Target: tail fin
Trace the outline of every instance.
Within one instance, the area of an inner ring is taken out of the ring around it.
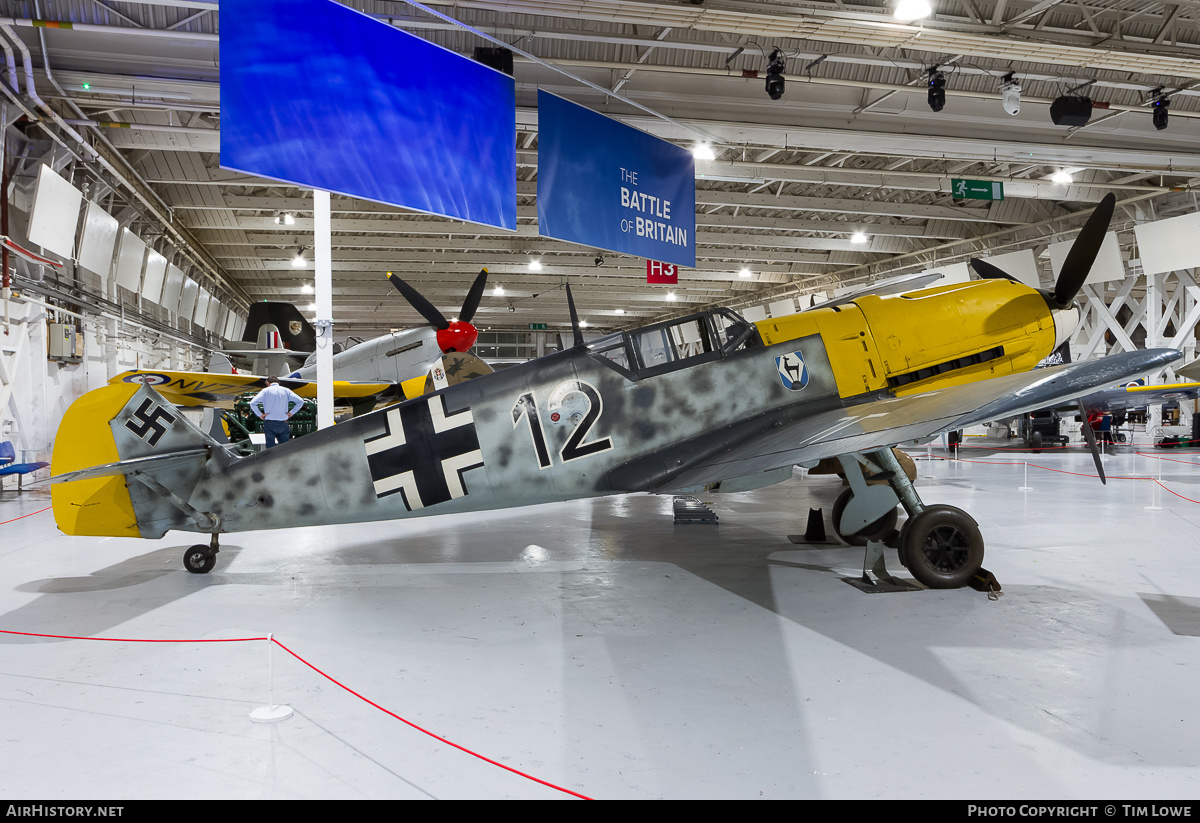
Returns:
[[[274,326],[272,330],[279,335],[282,346],[297,352],[310,352],[315,350],[315,330],[294,304],[284,302],[264,301],[251,304],[247,323],[243,332],[243,343],[260,343],[260,329],[267,325]]]
[[[216,530],[216,521],[187,504],[218,442],[205,434],[147,384],[116,384],[97,389],[76,400],[68,409],[58,429],[52,459],[52,501],[56,523],[65,534],[158,538],[170,528],[205,531]]]

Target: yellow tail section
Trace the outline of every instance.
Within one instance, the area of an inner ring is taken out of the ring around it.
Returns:
[[[68,408],[56,435],[51,466],[52,474],[56,475],[119,461],[120,457],[109,424],[140,388],[140,384],[127,383],[108,386],[87,393]],[[131,537],[141,537],[124,475],[53,484],[51,494],[54,516],[59,529],[65,534]]]

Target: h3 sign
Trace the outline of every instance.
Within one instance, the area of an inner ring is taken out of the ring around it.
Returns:
[[[678,276],[679,267],[674,264],[650,260],[646,260],[646,277],[647,283],[654,284],[677,284]]]

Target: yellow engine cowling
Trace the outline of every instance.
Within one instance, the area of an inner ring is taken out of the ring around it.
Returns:
[[[1040,292],[1019,283],[996,279],[949,285],[889,296],[864,296],[851,303],[827,309],[816,309],[787,317],[757,322],[765,342],[772,344],[820,333],[827,350],[841,397],[882,389],[905,395],[1029,370],[1053,351],[1056,344],[1055,319]]]

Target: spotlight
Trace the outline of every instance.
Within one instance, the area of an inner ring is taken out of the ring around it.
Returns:
[[[302,268],[307,264],[304,255],[304,248],[298,248],[294,257],[292,258],[291,265],[296,268]]]
[[[1003,110],[1010,115],[1015,116],[1020,112],[1020,99],[1021,88],[1013,72],[1009,72],[1001,81],[1001,101]]]
[[[785,80],[783,76],[786,66],[786,59],[780,49],[775,48],[767,59],[769,63],[765,85],[766,94],[773,100],[778,100],[783,96],[785,89]]]
[[[946,81],[943,73],[939,71],[936,65],[927,70],[928,78],[928,91],[927,95],[928,103],[932,111],[939,112],[945,107],[946,97],[945,87]]]
[[[276,225],[294,225],[295,221],[294,217],[291,213],[285,212],[281,212],[275,216],[274,221]]]
[[[868,239],[865,233],[861,231],[855,231],[850,238],[851,243],[858,244],[864,244],[868,242]]]
[[[897,4],[894,13],[895,19],[902,22],[909,22],[927,17],[933,12],[927,0],[901,0]]]
[[[598,267],[604,264],[604,259],[601,254],[597,253],[594,258],[594,266]]]
[[[542,269],[542,265],[539,260],[535,259],[531,259],[528,265],[528,269],[531,271],[539,271]]]
[[[740,278],[745,279],[750,278],[752,275],[751,269],[744,267],[739,270],[738,274]]]
[[[1169,98],[1163,93],[1162,86],[1151,92],[1156,96],[1152,103],[1152,121],[1156,130],[1165,130],[1168,125],[1168,108],[1170,104]]]
[[[706,143],[698,143],[693,149],[693,155],[696,160],[715,160],[715,155],[710,144]]]
[[[500,285],[495,285],[493,293],[496,296],[504,296],[505,292],[504,288]]]
[[[1064,169],[1055,172],[1050,178],[1050,182],[1060,185],[1070,185],[1073,181],[1073,176]]]

